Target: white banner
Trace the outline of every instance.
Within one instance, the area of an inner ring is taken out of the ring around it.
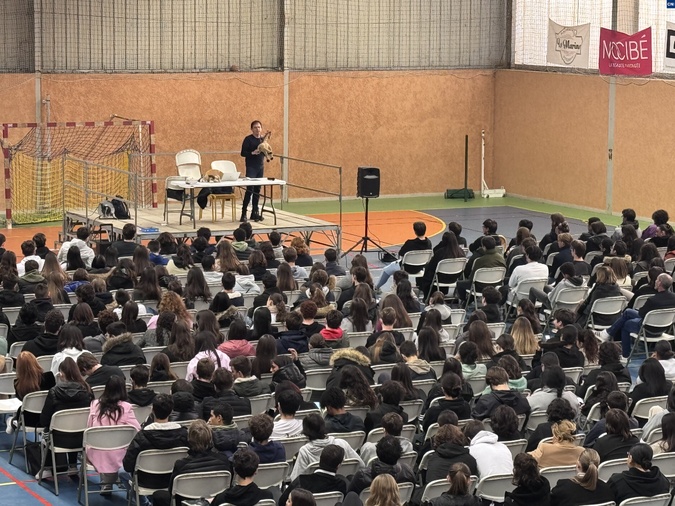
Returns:
[[[589,62],[590,23],[582,25],[568,27],[560,25],[549,19],[548,41],[547,48],[547,62],[553,64],[569,67],[588,68]]]
[[[675,23],[667,22],[665,53],[664,63],[664,67],[668,69],[675,69]]]

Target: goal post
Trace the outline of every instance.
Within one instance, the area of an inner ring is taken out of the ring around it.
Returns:
[[[153,122],[141,120],[51,123],[6,123],[2,125],[2,143],[5,177],[5,215],[8,229],[13,224],[36,223],[61,220],[67,208],[85,208],[85,194],[91,189],[94,195],[103,194],[111,197],[119,194],[125,198],[136,200],[138,207],[157,207],[157,196],[156,169]],[[28,129],[27,133],[12,146],[9,141],[11,129]],[[80,176],[89,170],[89,166],[115,169],[90,172],[93,176],[83,181]],[[82,187],[85,191],[69,192],[67,199],[65,193],[66,182]]]

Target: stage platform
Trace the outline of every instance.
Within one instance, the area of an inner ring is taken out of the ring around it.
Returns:
[[[139,238],[143,241],[157,238],[161,232],[168,232],[177,238],[196,238],[196,231],[190,219],[184,217],[182,226],[178,222],[178,215],[169,214],[169,224],[163,224],[163,208],[139,208],[136,217],[130,209],[131,219],[98,218],[98,212],[75,209],[65,212],[63,241],[74,238],[77,228],[85,224],[95,230],[101,229],[111,235],[112,241],[121,238],[122,229],[127,222],[136,225]],[[255,235],[259,235],[259,240],[267,240],[267,234],[275,230],[283,235],[300,233],[311,243],[325,247],[332,247],[341,250],[341,232],[338,224],[276,208],[276,226],[274,222],[274,216],[270,213],[266,213],[264,222],[250,222]],[[205,209],[201,220],[197,218],[196,227],[209,227],[213,236],[230,236],[241,223],[231,221],[229,209],[226,205],[225,218],[217,217],[216,223],[212,221],[210,208]],[[241,212],[241,207],[237,206],[237,217]],[[157,229],[151,231],[146,229]]]

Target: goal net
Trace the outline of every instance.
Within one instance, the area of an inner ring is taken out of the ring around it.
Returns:
[[[6,214],[8,223],[21,224],[60,221],[67,210],[80,209],[95,210],[99,202],[110,199],[118,195],[128,200],[137,202],[139,207],[156,206],[156,184],[152,179],[155,169],[152,157],[152,121],[107,121],[105,122],[30,124],[5,124],[3,130],[3,144],[5,156],[6,198]],[[14,145],[7,145],[8,128],[28,128],[27,134]]]

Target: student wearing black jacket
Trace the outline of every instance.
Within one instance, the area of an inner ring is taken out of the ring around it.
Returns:
[[[49,355],[53,355],[57,353],[57,348],[58,332],[65,322],[64,318],[60,310],[55,309],[48,312],[45,319],[44,333],[27,342],[23,347],[23,351],[27,351],[32,353],[36,357]]]
[[[382,417],[386,414],[392,412],[399,414],[403,420],[404,424],[408,422],[408,416],[399,404],[403,398],[405,393],[403,387],[400,383],[390,380],[383,383],[379,390],[379,394],[382,402],[373,410],[368,412],[364,421],[366,434],[374,429],[382,426]]]
[[[550,506],[550,485],[547,479],[539,474],[537,461],[530,455],[526,453],[520,453],[514,458],[513,481],[516,486],[515,490],[505,493],[504,506]]]
[[[251,415],[251,405],[249,399],[240,397],[233,391],[234,378],[231,372],[224,368],[217,368],[213,374],[211,382],[215,388],[215,395],[204,398],[202,404],[202,419],[208,420],[211,415],[211,410],[214,405],[223,401],[227,403],[231,408],[233,416]]]
[[[605,417],[606,423],[606,434],[595,441],[593,448],[598,452],[601,462],[621,458],[635,445],[639,443],[639,439],[630,432],[630,425],[628,416],[625,412],[618,409],[609,409]]]
[[[626,382],[631,383],[632,379],[628,368],[623,365],[620,360],[620,351],[618,345],[611,341],[600,344],[598,359],[600,368],[591,370],[582,384],[577,388],[576,393],[579,398],[584,398],[587,390],[596,383],[597,377],[600,372],[605,371],[613,373],[616,377],[618,383]]]
[[[436,405],[429,407],[424,416],[423,427],[423,432],[426,432],[430,425],[437,422],[439,416],[443,411],[448,410],[453,411],[457,416],[459,420],[471,419],[471,411],[468,403],[462,396],[462,381],[455,373],[447,373],[442,377],[441,382],[444,398],[439,400]]]
[[[364,421],[360,418],[345,410],[346,397],[342,389],[336,387],[332,387],[325,390],[321,397],[320,402],[321,408],[326,410],[325,420],[327,433],[345,433],[357,431],[365,431]]]
[[[665,370],[657,358],[647,358],[641,365],[638,374],[641,383],[637,384],[629,396],[632,402],[628,411],[629,415],[633,413],[634,408],[639,401],[646,398],[668,395],[672,387],[672,382],[665,379]],[[643,419],[643,424],[647,421]]]
[[[614,501],[614,495],[608,484],[598,479],[598,468],[600,461],[598,453],[591,449],[586,449],[580,455],[576,465],[576,476],[571,479],[560,479],[551,492],[551,506],[579,506],[597,504]]]
[[[607,482],[614,495],[614,499],[617,504],[630,498],[643,496],[650,497],[668,492],[670,487],[668,479],[660,472],[659,468],[652,466],[653,451],[648,444],[636,444],[630,449],[627,459],[628,471],[613,474]]]
[[[434,439],[432,444],[434,451],[428,458],[427,463],[427,467],[421,471],[422,475],[422,485],[425,485],[432,481],[444,478],[448,476],[450,470],[455,463],[463,463],[468,467],[472,475],[478,475],[477,463],[475,459],[469,452],[468,446],[469,442],[467,438],[457,426],[449,424],[440,427]]]

